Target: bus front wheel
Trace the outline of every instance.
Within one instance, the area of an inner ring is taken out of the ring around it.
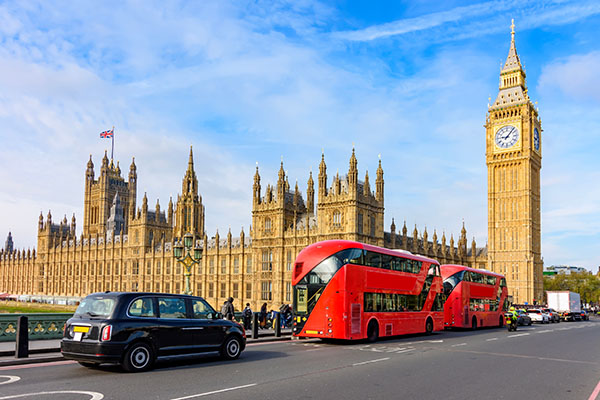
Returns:
[[[377,321],[373,320],[369,322],[367,330],[367,339],[369,342],[373,342],[377,341],[379,334],[379,329]]]

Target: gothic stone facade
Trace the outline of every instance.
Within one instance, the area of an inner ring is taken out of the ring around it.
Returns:
[[[373,192],[367,171],[361,181],[358,177],[358,163],[353,149],[346,176],[336,174],[329,185],[325,156],[320,157],[317,192],[311,171],[307,180],[306,196],[302,196],[297,183],[292,190],[282,162],[276,184],[268,184],[263,192],[258,166],[254,177],[252,203],[252,225],[247,237],[243,229],[235,239],[229,231],[223,239],[218,232],[209,239],[204,228],[205,212],[194,169],[192,149],[176,207],[170,199],[166,212],[161,210],[158,200],[154,211],[148,210],[148,198],[144,195],[141,208],[136,208],[137,167],[132,161],[127,181],[122,177],[120,167],[104,156],[97,181],[91,156],[85,173],[84,214],[83,234],[77,238],[75,215],[69,224],[66,217],[58,224],[53,223],[51,214],[39,218],[37,251],[0,250],[0,291],[16,294],[81,297],[96,291],[149,291],[182,293],[184,286],[183,268],[173,257],[173,243],[189,232],[204,250],[202,262],[194,267],[191,279],[194,294],[203,296],[217,308],[229,296],[235,297],[235,307],[240,310],[247,301],[256,310],[264,301],[272,308],[292,301],[291,276],[294,258],[306,245],[328,239],[348,239],[408,251],[437,259],[441,263],[452,263],[490,269],[506,275],[513,295],[518,302],[541,299],[540,202],[539,173],[541,166],[540,134],[541,122],[527,95],[524,72],[516,54],[513,34],[509,55],[501,74],[500,92],[496,101],[489,109],[486,120],[489,214],[489,247],[477,248],[474,238],[469,247],[464,223],[456,244],[452,234],[447,245],[444,232],[439,242],[435,229],[430,240],[426,229],[409,234],[405,223],[398,234],[393,217],[389,232],[384,231],[384,178],[380,159]],[[511,126],[517,128],[516,140],[511,141]]]

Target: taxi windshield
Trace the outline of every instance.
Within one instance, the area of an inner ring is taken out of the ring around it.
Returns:
[[[107,318],[112,314],[117,300],[111,296],[88,296],[83,300],[75,311],[74,316],[85,318]]]

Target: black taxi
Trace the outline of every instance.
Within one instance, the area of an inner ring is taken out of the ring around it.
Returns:
[[[61,343],[61,351],[64,358],[78,361],[82,366],[91,367],[104,363],[120,364],[125,370],[132,372],[145,371],[152,367],[157,358],[209,352],[219,352],[224,359],[237,359],[246,346],[245,330],[237,322],[221,319],[221,314],[215,311],[203,298],[193,296],[157,293],[123,292],[92,293],[83,299],[72,317],[66,322]]]

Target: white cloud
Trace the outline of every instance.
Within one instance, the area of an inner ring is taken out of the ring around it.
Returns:
[[[600,51],[594,51],[587,54],[571,56],[563,60],[558,60],[544,67],[539,83],[539,90],[544,91],[549,91],[553,89],[558,89],[566,95],[576,100],[581,101],[592,100],[600,102],[600,73]]]

